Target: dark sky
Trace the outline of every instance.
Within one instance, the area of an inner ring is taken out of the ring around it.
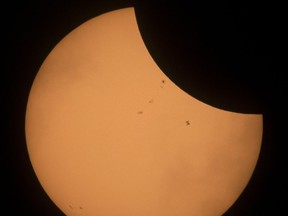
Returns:
[[[207,6],[176,1],[168,4],[157,1],[147,1],[143,2],[130,0],[77,1],[50,1],[14,1],[1,8],[7,12],[2,19],[4,25],[2,30],[4,49],[4,72],[1,80],[3,89],[5,113],[3,115],[8,121],[3,124],[5,139],[1,144],[4,154],[4,175],[2,175],[4,192],[2,207],[13,215],[18,211],[22,215],[52,216],[63,215],[52,202],[41,187],[34,173],[29,160],[26,147],[24,126],[26,105],[30,88],[37,71],[52,48],[69,32],[84,22],[100,14],[116,9],[134,5],[140,30],[147,48],[158,65],[174,82],[191,95],[209,104],[227,110],[248,113],[264,113],[264,134],[260,158],[254,174],[249,184],[241,196],[225,215],[234,216],[283,215],[287,214],[285,202],[288,196],[287,177],[288,156],[286,130],[287,132],[287,89],[288,83],[286,79],[287,67],[284,55],[287,50],[285,27],[284,5],[222,5],[216,4]]]

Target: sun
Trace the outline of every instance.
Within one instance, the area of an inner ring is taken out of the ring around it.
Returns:
[[[184,92],[163,73],[152,59],[143,42],[138,29],[133,8],[125,8],[107,13],[87,21],[67,35],[51,52],[43,63],[34,81],[29,97],[26,116],[26,136],[29,155],[36,174],[42,186],[53,201],[66,215],[148,215],[152,216],[197,215],[207,216],[222,215],[235,201],[247,185],[255,167],[261,147],[262,131],[262,114],[244,114],[224,111],[205,104]]]

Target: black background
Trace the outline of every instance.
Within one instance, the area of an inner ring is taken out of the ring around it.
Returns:
[[[261,152],[257,166],[251,180],[243,193],[225,215],[234,216],[286,215],[287,183],[287,140],[286,135],[287,123],[287,81],[284,76],[287,71],[285,55],[287,51],[284,6],[267,4],[255,5],[225,5],[206,3],[199,4],[182,1],[171,3],[156,1],[108,0],[104,1],[78,1],[12,1],[2,7],[2,25],[4,70],[1,80],[4,102],[3,125],[5,138],[1,144],[3,155],[3,199],[2,207],[9,215],[54,216],[63,214],[52,202],[42,188],[35,175],[29,160],[25,140],[25,110],[30,89],[36,73],[48,54],[59,41],[72,30],[84,22],[96,16],[109,11],[134,5],[139,28],[146,46],[159,67],[178,85],[193,96],[213,106],[232,111],[247,113],[262,113],[264,117],[264,132]]]

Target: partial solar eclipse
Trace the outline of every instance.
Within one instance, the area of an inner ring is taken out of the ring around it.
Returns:
[[[262,133],[262,114],[243,114],[226,111],[212,107],[190,96],[173,83],[159,68],[149,54],[142,40],[137,24],[133,8],[125,8],[101,15],[86,22],[67,35],[51,52],[42,65],[35,79],[29,96],[26,115],[26,136],[29,155],[36,174],[45,191],[53,201],[66,215],[111,216],[213,216],[222,215],[237,199],[248,183],[252,175],[261,149]]]

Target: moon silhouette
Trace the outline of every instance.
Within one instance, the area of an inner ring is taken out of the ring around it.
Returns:
[[[197,215],[208,216],[221,215],[235,202],[246,186],[253,173],[261,149],[262,129],[262,114],[247,114],[225,111],[206,104],[194,98],[175,85],[159,68],[149,54],[142,40],[137,24],[133,8],[125,8],[101,15],[86,22],[67,35],[51,52],[42,65],[35,79],[29,95],[26,116],[26,135],[28,151],[33,168],[42,186],[54,203],[67,215],[148,215],[152,216]]]

